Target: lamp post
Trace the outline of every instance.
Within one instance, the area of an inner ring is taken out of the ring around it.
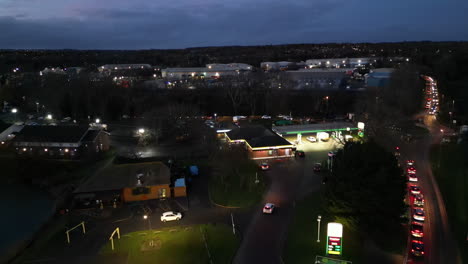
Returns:
[[[36,112],[39,113],[39,102],[36,102]]]
[[[146,220],[148,220],[149,230],[153,229],[151,227],[151,222],[149,217],[146,213],[144,216],[143,214],[143,219]]]
[[[318,227],[317,241],[319,244],[320,240],[320,227],[321,219],[321,215],[318,215],[317,219]]]
[[[438,168],[440,168],[441,156],[441,150],[442,142],[439,143],[439,148],[438,163]],[[440,131],[442,134],[442,139],[443,141],[444,130],[442,129],[440,129]]]
[[[17,108],[13,108],[12,110],[11,108],[11,111],[14,115],[14,122],[16,123],[17,120],[16,119],[17,114],[18,110]]]

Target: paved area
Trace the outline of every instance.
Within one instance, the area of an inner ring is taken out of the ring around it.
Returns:
[[[332,141],[324,143],[310,143],[305,141],[300,144],[302,149],[306,151],[306,157],[281,162],[271,163],[271,169],[265,174],[270,178],[271,182],[270,188],[264,198],[263,203],[256,207],[253,217],[243,239],[242,243],[237,253],[233,263],[245,264],[252,263],[282,263],[281,257],[289,226],[294,210],[295,200],[299,197],[318,189],[321,183],[321,176],[313,173],[313,165],[317,162],[327,159],[327,152],[334,149],[339,146]],[[262,208],[265,202],[273,202],[277,207],[273,215],[263,215]]]

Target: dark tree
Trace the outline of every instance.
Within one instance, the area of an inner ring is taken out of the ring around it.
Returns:
[[[374,238],[378,238],[382,235],[389,235],[397,230],[401,221],[401,216],[405,211],[404,197],[405,193],[406,180],[394,156],[372,141],[364,143],[347,143],[344,148],[337,153],[333,161],[333,169],[326,185],[326,201],[329,212],[350,227],[363,231]]]

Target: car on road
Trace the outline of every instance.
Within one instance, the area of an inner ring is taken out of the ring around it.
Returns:
[[[268,163],[264,162],[263,161],[260,165],[261,170],[265,171],[269,169],[270,169],[270,165]]]
[[[407,173],[410,174],[415,174],[416,173],[416,169],[412,166],[411,166],[407,168]]]
[[[416,196],[415,194],[413,205],[414,203],[414,206],[420,207],[424,206],[424,199],[422,194],[417,194]]]
[[[415,221],[413,221],[411,225],[411,235],[415,237],[423,237],[424,233],[423,232],[423,224],[419,222]]]
[[[314,163],[313,171],[317,173],[321,171],[322,164],[320,163],[316,163],[315,165]]]
[[[260,118],[263,119],[271,119],[271,116],[267,115],[264,115]]]
[[[408,180],[411,182],[417,182],[418,180],[417,176],[415,175],[417,174],[413,174],[412,173],[408,174]]]
[[[305,157],[305,152],[301,150],[296,150],[295,155],[297,157]]]
[[[423,222],[425,219],[425,213],[423,209],[421,208],[414,208],[413,211],[413,218],[414,220]]]
[[[407,166],[414,166],[415,162],[414,160],[407,160],[406,162]]]
[[[312,136],[310,136],[306,138],[308,141],[312,143],[317,142],[317,141],[316,137]]]
[[[411,251],[414,256],[423,256],[424,254],[424,243],[421,241],[417,240],[413,240],[412,243],[412,247]]]
[[[418,186],[412,185],[411,184],[410,189],[411,194],[416,195],[416,194],[420,194],[421,192],[420,188]]]
[[[182,214],[179,212],[168,211],[166,212],[165,212],[161,215],[160,220],[163,222],[172,221],[177,220],[178,221],[182,218]]]
[[[272,214],[274,210],[275,206],[273,203],[266,203],[264,207],[263,208],[263,213],[266,214]]]

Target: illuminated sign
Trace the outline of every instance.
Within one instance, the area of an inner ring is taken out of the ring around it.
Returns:
[[[343,228],[342,224],[338,223],[328,223],[327,230],[327,248],[326,250],[327,254],[332,255],[342,255],[342,240]]]

